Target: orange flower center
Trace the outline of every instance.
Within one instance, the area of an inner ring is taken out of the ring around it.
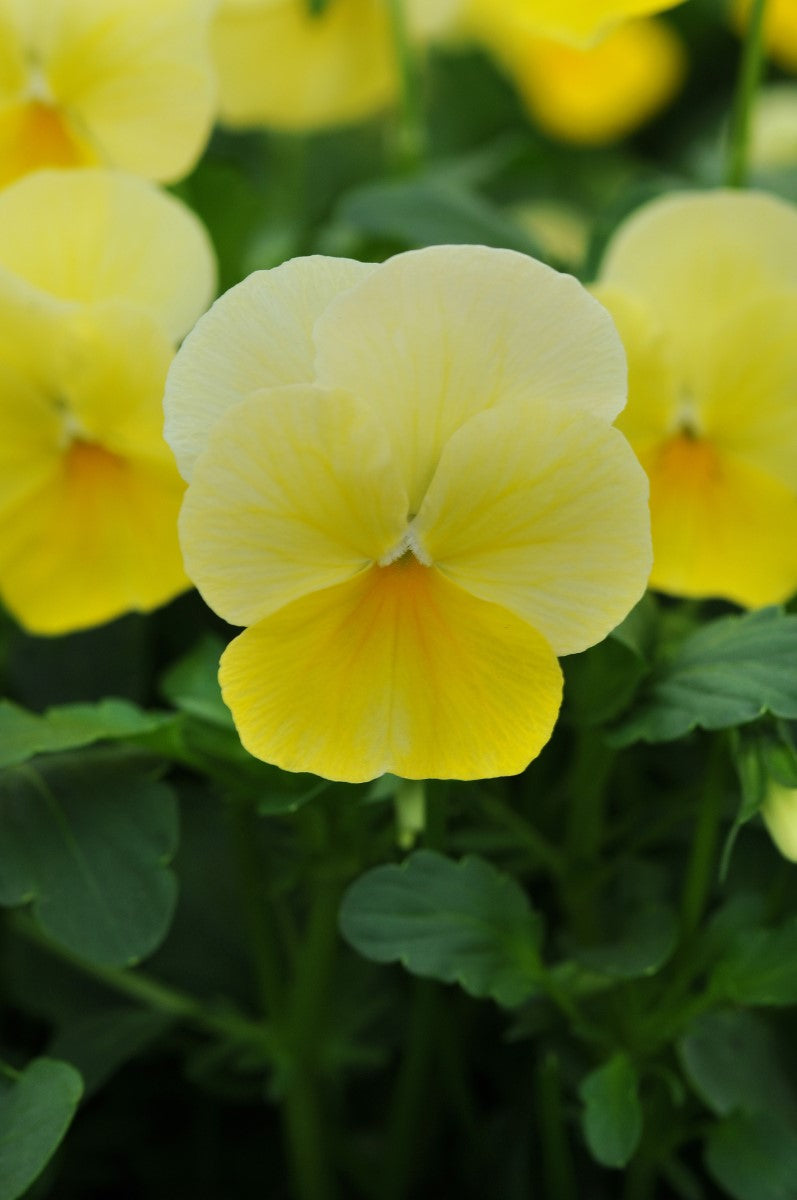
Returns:
[[[71,127],[57,107],[37,99],[0,110],[0,186],[4,186],[19,177],[40,168],[88,165],[99,161],[90,147]]]

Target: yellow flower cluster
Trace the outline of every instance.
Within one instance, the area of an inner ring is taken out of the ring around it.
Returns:
[[[248,626],[222,657],[220,679],[243,743],[252,753],[282,767],[349,781],[365,781],[388,771],[410,778],[474,778],[520,772],[548,740],[560,705],[561,675],[556,656],[578,651],[607,635],[642,593],[650,566],[646,481],[626,441],[610,424],[625,400],[623,351],[607,314],[575,280],[512,251],[444,246],[400,255],[378,266],[338,259],[309,258],[255,274],[223,296],[188,336],[170,371],[166,395],[166,435],[190,484],[179,523],[188,573],[211,606],[230,623]]]

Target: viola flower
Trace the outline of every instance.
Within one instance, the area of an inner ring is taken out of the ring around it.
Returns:
[[[247,626],[222,655],[219,680],[244,745],[252,754],[285,768],[357,783],[390,771],[407,778],[473,778],[520,772],[549,739],[560,706],[561,674],[556,655],[579,651],[609,633],[640,595],[650,565],[645,480],[624,438],[610,425],[624,401],[626,364],[610,318],[576,281],[515,252],[470,246],[443,246],[402,254],[378,266],[331,258],[303,258],[252,276],[222,297],[187,338],[169,374],[166,434],[189,485],[179,524],[187,571],[213,609],[231,623]]]
[[[0,0],[0,186],[40,167],[103,164],[119,167],[152,179],[170,183],[186,174],[199,156],[210,132],[214,113],[215,85],[208,44],[211,10],[208,0],[113,0],[11,0]]]
[[[763,29],[764,43],[768,53],[780,65],[790,71],[797,71],[797,6],[793,0],[768,0],[764,14],[764,25]],[[752,5],[752,0],[735,0],[732,11],[735,25],[740,32],[745,30]]]
[[[649,204],[630,217],[610,243],[595,292],[613,313],[629,358],[629,403],[619,422],[650,478],[654,559],[651,586],[676,595],[723,598],[751,607],[784,601],[797,590],[797,540],[783,534],[797,526],[797,209],[766,194],[720,190],[703,194],[674,194]]]
[[[504,43],[509,47],[513,39],[532,35],[583,47],[594,44],[628,19],[657,13],[677,6],[685,0],[464,0],[464,21],[474,28],[481,27],[487,30],[502,30]]]
[[[532,118],[544,131],[557,138],[581,144],[602,144],[626,136],[652,117],[672,99],[684,78],[685,58],[681,41],[674,31],[663,22],[652,20],[629,21],[617,26],[595,45],[579,46],[534,35],[530,30],[501,24],[490,0],[478,0],[478,8],[472,4],[474,33],[491,49],[514,83]]]
[[[212,299],[214,279],[213,255],[202,227],[184,206],[143,181],[97,168],[74,171],[41,171],[0,192],[0,598],[19,622],[34,634],[60,634],[104,622],[131,609],[151,610],[187,587],[175,527],[184,488],[162,436],[162,393],[174,346]]]

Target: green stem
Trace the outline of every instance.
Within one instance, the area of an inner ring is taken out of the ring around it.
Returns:
[[[152,979],[141,972],[99,965],[88,961],[52,940],[39,930],[32,920],[21,914],[16,914],[10,920],[12,929],[34,944],[97,982],[153,1011],[182,1020],[206,1033],[223,1040],[248,1043],[259,1048],[267,1059],[272,1060],[278,1055],[277,1043],[272,1030],[233,1012],[216,1013],[208,1009],[195,997]]]
[[[231,806],[232,826],[239,877],[242,904],[249,937],[253,966],[262,1008],[265,1015],[273,1017],[281,1010],[285,970],[276,936],[276,925],[269,912],[268,896],[264,883],[264,865],[259,850],[257,818],[251,805],[244,801],[234,801]]]
[[[584,731],[579,737],[568,783],[569,806],[566,837],[568,861],[578,867],[585,863],[591,863],[598,858],[604,835],[604,799],[607,785],[615,762],[616,752],[604,742],[599,734],[593,731]]]
[[[576,1176],[567,1131],[563,1100],[559,1059],[555,1053],[550,1052],[538,1061],[535,1076],[537,1123],[541,1145],[542,1172],[545,1184],[544,1194],[557,1200],[577,1200],[579,1194],[576,1183]]]
[[[740,188],[746,185],[749,167],[750,127],[754,102],[763,71],[763,35],[766,0],[753,0],[742,55],[734,102],[729,140],[726,182],[728,186]]]
[[[717,872],[716,853],[720,826],[724,809],[726,772],[725,747],[724,739],[718,735],[709,752],[706,768],[706,777],[691,852],[686,871],[681,900],[681,925],[683,938],[689,937],[699,925]]]
[[[420,75],[417,58],[410,40],[404,0],[387,0],[393,39],[394,50],[401,91],[401,105],[397,152],[398,165],[402,170],[417,168],[423,159],[426,139]]]
[[[2,1076],[13,1082],[18,1081],[21,1076],[21,1073],[4,1060],[0,1060],[0,1076]]]
[[[439,1010],[439,987],[430,981],[416,980],[414,986],[408,1033],[391,1105],[383,1194],[387,1200],[403,1200],[411,1194],[411,1189],[418,1163],[418,1143],[421,1114],[427,1119],[426,1097],[429,1084],[436,1017]]]
[[[426,829],[427,817],[426,788],[423,780],[401,780],[397,789],[394,802],[395,812],[397,845],[403,850],[410,850],[417,839]]]
[[[479,804],[484,814],[496,823],[502,825],[514,835],[518,843],[525,847],[537,863],[553,875],[560,877],[565,873],[565,859],[558,849],[550,842],[529,822],[498,796],[479,790],[478,795]]]

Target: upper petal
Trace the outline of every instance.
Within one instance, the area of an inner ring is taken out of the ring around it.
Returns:
[[[581,46],[593,43],[620,22],[628,18],[646,15],[674,7],[684,0],[467,0],[469,19],[474,29],[494,38],[500,30],[505,38],[526,31]]]
[[[579,651],[600,640],[619,623],[645,590],[651,563],[647,481],[627,442],[617,430],[591,415],[526,403],[478,414],[449,440],[414,526],[421,547],[448,578],[478,597],[506,606],[540,631],[558,655]]]
[[[335,295],[349,288],[373,270],[373,265],[346,259],[315,256],[293,260],[269,271],[258,271],[220,297],[184,342],[170,372],[165,396],[166,434],[184,478],[189,479],[197,455],[201,452],[216,421],[226,410],[258,389],[312,381],[315,375],[313,334],[314,323]]]
[[[255,755],[290,771],[310,771],[337,780],[363,782],[388,771],[406,778],[479,778],[520,772],[550,738],[561,700],[561,671],[549,646],[537,632],[511,613],[467,594],[432,569],[411,562],[373,568],[355,579],[295,601],[245,632],[224,651],[220,672],[222,690],[245,747]]]
[[[348,579],[389,552],[400,539],[406,526],[407,499],[391,459],[386,434],[364,404],[344,394],[324,392],[304,384],[259,393],[229,410],[214,428],[205,451],[197,461],[180,520],[180,533],[187,571],[211,606],[224,618],[236,624],[250,624],[297,597]]]
[[[367,402],[385,424],[415,512],[419,506],[447,439],[475,413],[502,404],[528,400],[596,414],[610,422],[624,405],[626,380],[625,359],[620,340],[607,313],[574,279],[514,251],[474,246],[437,246],[400,255],[379,266],[366,279],[331,302],[317,323],[318,379],[325,386],[344,388]]]
[[[0,193],[0,264],[42,290],[63,299],[87,302],[109,299],[125,299],[149,309],[173,339],[183,335],[209,303],[215,287],[215,257],[204,227],[185,205],[143,180],[98,168],[80,170],[35,172]]]

